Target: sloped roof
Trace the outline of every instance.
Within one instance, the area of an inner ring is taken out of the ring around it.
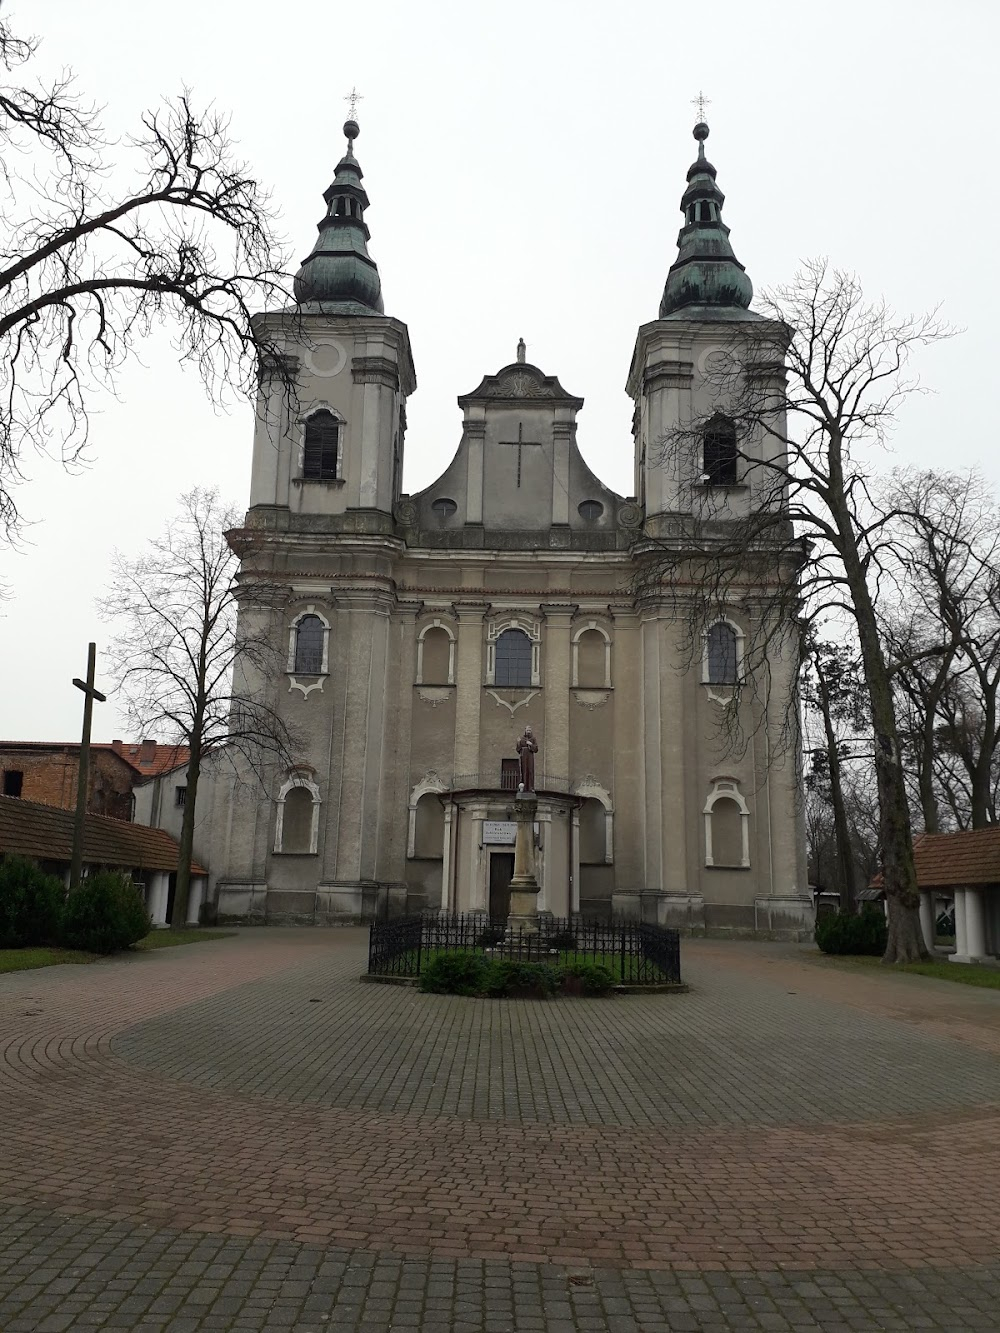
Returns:
[[[918,885],[922,888],[947,887],[988,884],[1000,884],[1000,824],[986,828],[939,834],[919,834],[914,840],[914,852]],[[881,886],[882,879],[880,875],[872,884]]]
[[[120,741],[113,741],[109,743],[91,742],[91,750],[113,754],[145,777],[157,776],[188,763],[190,752],[188,747],[177,744],[158,744],[151,741],[132,743]],[[0,741],[0,750],[43,752],[79,752],[80,742],[6,741]]]
[[[84,863],[91,865],[167,871],[177,871],[179,844],[164,830],[89,813],[85,818]],[[72,856],[74,812],[13,797],[0,796],[0,852],[22,855],[41,860],[69,862]],[[204,866],[192,861],[192,874],[207,875]]]
[[[154,748],[150,743],[141,743],[113,742],[109,745],[101,745],[96,748],[111,749],[124,758],[145,776],[156,776],[188,763],[190,754],[189,747],[172,744],[156,744]]]

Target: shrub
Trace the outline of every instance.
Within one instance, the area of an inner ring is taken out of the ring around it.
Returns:
[[[575,951],[577,947],[577,940],[575,935],[569,930],[562,930],[554,933],[548,937],[547,943],[549,947],[560,952],[569,951]]]
[[[138,887],[129,879],[115,872],[101,872],[87,877],[76,891],[70,893],[64,909],[62,927],[62,943],[67,947],[105,954],[126,949],[147,935],[151,927],[150,919]]]
[[[427,992],[446,994],[473,995],[482,994],[490,964],[481,955],[465,953],[438,954],[423,967],[420,978],[420,990]]]
[[[497,960],[490,964],[486,980],[485,992],[492,997],[515,996],[529,996],[537,998],[546,998],[556,990],[559,980],[559,970],[546,964],[521,962],[513,960]]]
[[[614,984],[614,977],[606,967],[598,964],[582,961],[565,965],[559,970],[564,984],[564,989],[577,990],[577,985],[566,986],[567,981],[580,983],[580,989],[587,995],[604,995],[610,992]]]
[[[815,931],[816,943],[823,952],[831,954],[880,955],[885,952],[887,941],[887,926],[884,913],[880,905],[867,903],[860,914],[842,912],[817,919]]]
[[[57,877],[45,874],[31,859],[12,855],[0,862],[0,948],[31,947],[53,943],[57,939],[64,898],[63,885]]]

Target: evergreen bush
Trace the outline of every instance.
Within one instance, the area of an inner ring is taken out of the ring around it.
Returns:
[[[866,903],[859,914],[844,911],[820,917],[816,922],[815,937],[818,947],[827,954],[880,956],[885,952],[887,941],[887,925],[883,909],[880,904]]]
[[[486,994],[492,997],[513,996],[527,998],[546,998],[556,990],[559,983],[560,970],[546,964],[522,962],[514,960],[496,960],[490,964],[485,987]]]
[[[578,989],[572,982],[577,982],[585,995],[595,996],[609,994],[614,984],[614,978],[611,972],[603,965],[583,961],[563,965],[560,971],[564,989],[571,990]]]
[[[105,871],[88,876],[76,891],[70,893],[64,908],[62,924],[62,943],[67,947],[103,954],[117,952],[130,947],[149,933],[151,922],[140,891],[130,879],[118,873]]]
[[[0,948],[34,947],[54,943],[58,936],[64,896],[63,884],[56,876],[46,874],[32,861],[22,856],[9,856],[0,863]]]
[[[423,967],[420,976],[420,990],[427,992],[445,994],[474,995],[482,993],[490,966],[489,961],[480,955],[468,953],[438,954]]]

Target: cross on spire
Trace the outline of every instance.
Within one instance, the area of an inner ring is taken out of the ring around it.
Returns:
[[[351,93],[345,96],[344,100],[348,101],[349,105],[349,118],[353,120],[356,119],[356,115],[357,103],[364,99],[362,95],[357,93],[356,88],[352,86]]]
[[[711,104],[711,99],[706,98],[701,90],[695,99],[692,99],[692,104],[697,107],[698,122],[701,123],[705,121],[705,109],[707,105]]]

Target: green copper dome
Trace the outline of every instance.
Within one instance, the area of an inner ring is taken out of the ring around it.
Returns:
[[[323,194],[328,210],[318,225],[318,237],[311,253],[303,262],[294,279],[294,295],[299,306],[316,307],[327,313],[367,314],[384,313],[378,268],[366,249],[370,234],[363,215],[369,201],[361,183],[362,172],[353,152],[353,141],[358,137],[359,127],[353,119],[346,122],[344,132],[348,141],[346,153],[338,164],[334,181]]]
[[[687,173],[687,187],[681,201],[685,222],[678,236],[678,255],[668,274],[658,316],[663,319],[682,311],[687,318],[695,313],[691,307],[707,307],[706,316],[715,318],[725,310],[739,311],[748,309],[753,296],[751,280],[735,256],[729,241],[729,229],[722,221],[721,210],[725,197],[716,184],[716,170],[705,156],[704,142],[710,132],[706,123],[699,122],[692,133],[699,144],[698,157]]]

